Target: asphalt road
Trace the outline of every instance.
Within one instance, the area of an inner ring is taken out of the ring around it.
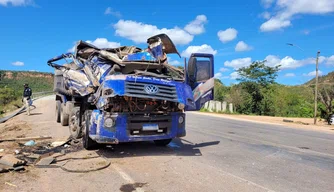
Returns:
[[[34,191],[38,190],[47,191],[158,191],[266,191],[298,191],[305,192],[309,191],[316,192],[334,191],[334,134],[262,124],[253,123],[188,113],[186,118],[187,126],[187,136],[181,139],[175,139],[167,148],[156,147],[152,142],[134,143],[118,145],[115,149],[102,148],[95,152],[104,156],[112,162],[111,166],[98,172],[86,173],[69,173],[59,169],[39,168],[30,172],[36,176],[31,180],[31,175],[25,176],[21,174],[19,178],[25,180],[22,184],[26,186],[19,191]],[[28,117],[22,114],[15,118],[29,122],[33,132],[38,132],[42,134],[49,134],[60,138],[68,135],[68,129],[54,122],[54,106],[53,97],[36,102],[36,109],[31,112],[38,114]],[[15,176],[7,176],[4,179],[20,186]],[[2,188],[6,191],[12,188],[8,187]]]

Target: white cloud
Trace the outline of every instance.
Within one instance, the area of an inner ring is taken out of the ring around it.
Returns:
[[[283,76],[288,77],[294,77],[296,75],[293,73],[287,73]]]
[[[334,11],[334,1],[332,0],[316,0],[318,1],[312,0],[278,0],[277,2],[277,6],[285,10],[282,10],[291,14],[324,14],[329,13]]]
[[[276,18],[271,18],[260,26],[260,30],[263,32],[273,31],[290,26],[291,24],[290,20],[283,20]]]
[[[282,59],[281,59],[277,56],[271,55],[269,55],[264,59],[267,60],[266,65],[273,67],[274,66],[281,65],[280,69],[294,69],[302,66],[309,61],[308,59],[304,60],[296,60],[289,56],[287,56]]]
[[[223,76],[223,74],[219,72],[215,74],[214,77],[214,78],[219,79],[227,79],[231,77],[229,76]]]
[[[229,29],[223,30],[218,31],[217,35],[218,35],[220,41],[224,43],[226,43],[233,40],[237,37],[238,31],[236,29],[232,28],[227,28]]]
[[[268,55],[263,59],[267,61],[265,64],[272,67],[276,66],[281,65],[280,69],[282,70],[289,69],[295,69],[309,64],[313,64],[313,66],[316,62],[316,58],[306,58],[301,60],[297,60],[289,56],[285,56],[285,57],[281,59],[280,57],[273,55]],[[252,58],[248,57],[247,58],[243,58],[235,59],[231,61],[225,61],[224,66],[229,67],[231,67],[235,69],[238,69],[242,67],[249,66],[252,62]],[[324,63],[329,64],[333,64],[334,66],[334,55],[333,55],[329,57],[320,56],[319,59],[319,64]]]
[[[184,28],[184,30],[193,35],[197,35],[201,34],[205,32],[204,24],[207,23],[207,17],[204,15],[198,15],[195,20],[194,20],[187,24]]]
[[[329,65],[334,65],[334,55],[330,56],[328,59],[327,57],[326,64]]]
[[[311,71],[313,72],[310,72],[306,74],[304,72],[303,76],[313,77],[316,76],[316,71]],[[318,74],[319,76],[323,74],[323,72],[319,70],[318,69]]]
[[[156,26],[130,20],[120,20],[115,24],[113,26],[115,29],[115,34],[122,37],[129,39],[135,42],[136,43],[146,43],[147,39],[148,38],[155,35],[162,33],[166,34],[170,37],[174,44],[178,45],[182,45],[189,44],[193,39],[195,37],[184,30],[178,27],[175,27],[170,29],[164,28],[160,29]]]
[[[240,76],[238,73],[238,72],[233,72],[230,74],[230,78],[234,80],[241,77]]]
[[[105,11],[105,13],[103,14],[108,15],[112,15],[116,17],[121,17],[122,16],[120,12],[116,11],[115,11],[110,7],[108,7]]]
[[[280,64],[281,61],[279,57],[277,56],[272,55],[268,55],[265,59],[267,61],[266,64],[267,65],[272,67]]]
[[[86,42],[92,44],[97,47],[100,48],[115,48],[120,46],[121,44],[118,42],[110,42],[105,38],[98,38],[93,41],[89,40],[85,41]],[[67,51],[69,52],[74,52],[75,50],[75,46],[72,47],[72,48]]]
[[[231,61],[226,61],[224,62],[224,66],[229,67],[231,67],[235,69],[239,69],[239,68],[247,66],[251,64],[251,58],[249,57],[245,58],[243,58],[235,59]]]
[[[266,8],[270,8],[274,1],[275,0],[261,0],[261,4]]]
[[[10,4],[13,6],[24,6],[29,5],[34,3],[33,0],[0,0],[0,5],[4,6],[8,6]]]
[[[217,50],[214,50],[210,45],[204,44],[200,46],[190,46],[180,54],[182,55],[180,56],[184,57],[188,57],[193,53],[207,53],[215,55],[217,52]]]
[[[268,20],[269,18],[270,20],[271,14],[270,13],[266,11],[267,12],[263,12],[260,16],[263,18]]]
[[[282,66],[279,68],[284,69],[297,68],[303,66],[305,63],[306,65],[307,60],[296,60],[289,56],[284,57],[282,60],[281,59],[279,64]]]
[[[180,65],[181,64],[180,61],[176,60],[172,60],[172,58],[168,57],[167,56],[167,60],[169,64],[174,65]]]
[[[215,74],[214,77],[214,78],[219,79],[223,77],[223,74],[219,72]]]
[[[24,66],[24,62],[18,61],[14,62],[13,61],[12,65],[17,66]]]
[[[239,41],[236,46],[235,49],[235,51],[239,52],[251,50],[254,49],[252,47],[248,45],[243,41]]]
[[[268,61],[267,62],[266,65],[270,66],[274,66],[281,65],[280,69],[293,69],[298,68],[304,66],[308,64],[314,64],[316,63],[316,59],[314,58],[308,58],[300,60],[296,60],[289,56],[287,56],[282,59],[281,60],[278,56],[270,55],[269,55],[264,59]],[[330,57],[327,58],[323,56],[320,56],[319,59],[318,63],[328,62],[330,58]]]
[[[220,72],[226,72],[230,70],[227,68],[223,68],[225,67],[219,69]]]
[[[291,22],[292,18],[297,15],[322,15],[334,12],[334,0],[316,0],[318,1],[310,0],[277,0],[276,6],[274,10],[277,12],[273,13],[274,16],[267,21],[261,25],[260,30],[264,32],[279,30],[288,27],[292,25]]]
[[[92,41],[89,40],[85,41],[94,45],[99,48],[115,48],[120,46],[120,43],[118,42],[110,42],[105,38],[97,38],[97,39],[92,42]]]

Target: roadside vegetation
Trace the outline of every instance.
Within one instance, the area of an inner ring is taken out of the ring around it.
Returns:
[[[0,117],[4,113],[14,110],[22,106],[22,102],[23,84],[28,83],[33,92],[52,91],[53,87],[53,75],[48,73],[33,72],[17,71],[4,71],[0,70]]]
[[[313,117],[314,111],[314,88],[315,80],[313,79],[303,85],[293,86],[282,85],[277,83],[276,79],[280,66],[274,67],[265,66],[266,61],[258,61],[252,63],[250,66],[241,68],[237,70],[239,77],[238,79],[239,83],[229,86],[223,84],[219,79],[215,79],[215,95],[214,97],[216,101],[225,101],[229,103],[233,103],[235,112],[239,114],[290,117]],[[24,83],[28,83],[34,92],[48,91],[52,91],[53,87],[53,74],[36,72],[12,71],[0,71],[0,117],[4,112],[12,111],[22,106],[21,101]],[[326,118],[333,112],[334,86],[330,83],[334,83],[334,72],[324,76],[319,77],[318,94],[318,118]],[[183,69],[183,67],[178,68]]]
[[[224,85],[219,79],[215,79],[215,101],[225,101],[234,105],[235,112],[240,114],[273,116],[288,117],[313,117],[314,113],[314,79],[302,85],[294,86],[290,86],[279,84],[276,81],[277,73],[281,66],[271,67],[265,65],[266,61],[258,61],[252,63],[250,66],[241,68],[237,70],[239,83],[229,86]],[[319,77],[318,96],[318,118],[327,118],[333,111],[334,88],[331,84],[333,81],[334,73],[331,73],[325,76]]]

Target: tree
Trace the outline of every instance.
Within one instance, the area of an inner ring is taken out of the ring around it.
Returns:
[[[242,88],[247,94],[243,93],[244,100],[248,102],[245,106],[247,106],[247,110],[244,112],[251,113],[261,115],[270,115],[274,114],[274,110],[272,108],[272,104],[273,102],[271,98],[273,94],[274,95],[271,84],[275,84],[275,80],[280,66],[271,67],[265,65],[265,61],[254,61],[250,66],[242,67],[237,70],[239,76],[240,76],[237,80],[241,81],[240,86],[241,84]]]
[[[325,86],[320,87],[318,94],[318,97],[323,104],[325,105],[326,109],[326,114],[327,116],[332,113],[333,109],[334,91],[334,86],[329,86],[323,85]]]
[[[268,86],[266,85],[275,83],[275,80],[277,76],[277,73],[279,70],[280,65],[274,67],[266,66],[265,64],[266,60],[262,61],[257,61],[253,62],[250,66],[239,68],[237,71],[240,77],[236,79],[242,82],[254,82],[261,85],[262,86]]]
[[[226,96],[227,89],[219,79],[214,79],[214,100],[219,101],[224,101],[224,99]]]

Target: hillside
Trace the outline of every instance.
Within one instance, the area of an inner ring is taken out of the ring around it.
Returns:
[[[50,91],[52,90],[53,82],[53,74],[51,73],[36,72],[24,71],[12,71],[0,70],[0,88],[5,88],[3,87],[11,88],[15,90],[19,89],[21,91],[23,88],[23,84],[27,82],[34,92],[41,91]]]
[[[330,83],[334,83],[334,71],[327,74],[328,75],[319,76],[318,79],[318,83],[323,84]],[[310,85],[315,84],[315,78],[312,79],[304,84],[305,85]]]
[[[24,71],[16,71],[0,70],[0,114],[13,110],[14,110],[14,106],[20,107],[22,104],[21,100],[23,91],[23,84],[28,83],[33,92],[52,91],[53,89],[53,74],[51,73],[36,72]]]

